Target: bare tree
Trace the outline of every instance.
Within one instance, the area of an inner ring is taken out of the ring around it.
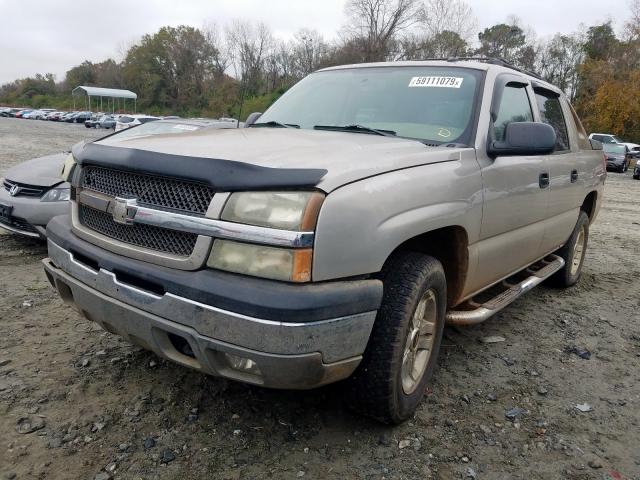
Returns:
[[[417,0],[349,0],[346,5],[345,10],[348,20],[346,28],[349,35],[347,42],[361,43],[362,52],[364,61],[379,61],[387,59],[395,41],[400,33],[418,22],[422,15],[422,3]]]
[[[424,29],[427,38],[436,38],[446,31],[454,33],[463,40],[468,43],[475,36],[478,26],[478,21],[472,9],[467,3],[462,0],[427,0],[424,7],[423,16],[421,24]]]
[[[579,33],[568,35],[557,34],[549,41],[541,45],[540,52],[537,64],[537,71],[548,81],[556,85],[563,90],[573,101],[577,92],[579,76],[579,66],[584,60],[585,56],[584,47],[584,36]]]
[[[290,49],[293,62],[293,72],[296,77],[300,78],[314,71],[320,67],[326,57],[329,50],[329,46],[318,32],[314,30],[302,29],[296,33],[294,40],[290,46]]]
[[[215,68],[215,72],[217,76],[222,76],[229,67],[231,61],[230,56],[222,39],[222,36],[220,30],[215,22],[205,22],[202,28],[202,31],[208,44],[215,50],[213,61]]]
[[[243,81],[247,93],[256,94],[260,92],[262,77],[266,60],[272,54],[275,44],[273,36],[269,28],[263,23],[252,24],[252,23],[235,20],[226,29],[227,50],[230,56],[231,63],[235,72],[235,76]]]
[[[629,3],[629,10],[628,21],[625,23],[624,30],[625,39],[628,41],[640,41],[640,0],[630,0]]]

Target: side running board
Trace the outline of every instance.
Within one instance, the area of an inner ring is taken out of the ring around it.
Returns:
[[[457,309],[448,311],[446,315],[447,323],[453,325],[473,325],[483,322],[501,310],[527,292],[561,269],[565,263],[563,259],[556,255],[549,255],[542,260],[513,275],[495,286],[479,294],[457,307]]]

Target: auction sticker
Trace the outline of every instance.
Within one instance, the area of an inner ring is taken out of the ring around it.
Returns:
[[[411,87],[420,87],[443,88],[453,88],[460,89],[464,79],[460,77],[434,76],[421,76],[419,77],[413,77],[408,86]]]

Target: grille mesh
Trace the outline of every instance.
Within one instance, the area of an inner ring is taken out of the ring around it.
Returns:
[[[108,213],[80,204],[79,209],[80,222],[87,227],[99,233],[119,241],[154,250],[181,256],[191,256],[197,239],[197,234],[161,228],[153,226],[140,224],[125,225],[116,223]]]
[[[168,178],[91,166],[83,169],[82,187],[105,194],[116,197],[128,196],[135,197],[140,204],[185,212],[190,214],[205,215],[214,194],[214,190],[205,185],[191,182]]]

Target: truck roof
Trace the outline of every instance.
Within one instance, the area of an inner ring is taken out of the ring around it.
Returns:
[[[343,65],[325,68],[318,71],[326,71],[357,68],[388,67],[420,67],[424,66],[449,67],[453,66],[458,67],[469,68],[487,72],[491,70],[507,73],[518,73],[529,79],[535,85],[553,91],[559,94],[564,94],[561,90],[552,84],[547,82],[535,73],[518,67],[500,58],[480,57],[453,57],[449,58],[429,59],[420,60],[366,63]]]

